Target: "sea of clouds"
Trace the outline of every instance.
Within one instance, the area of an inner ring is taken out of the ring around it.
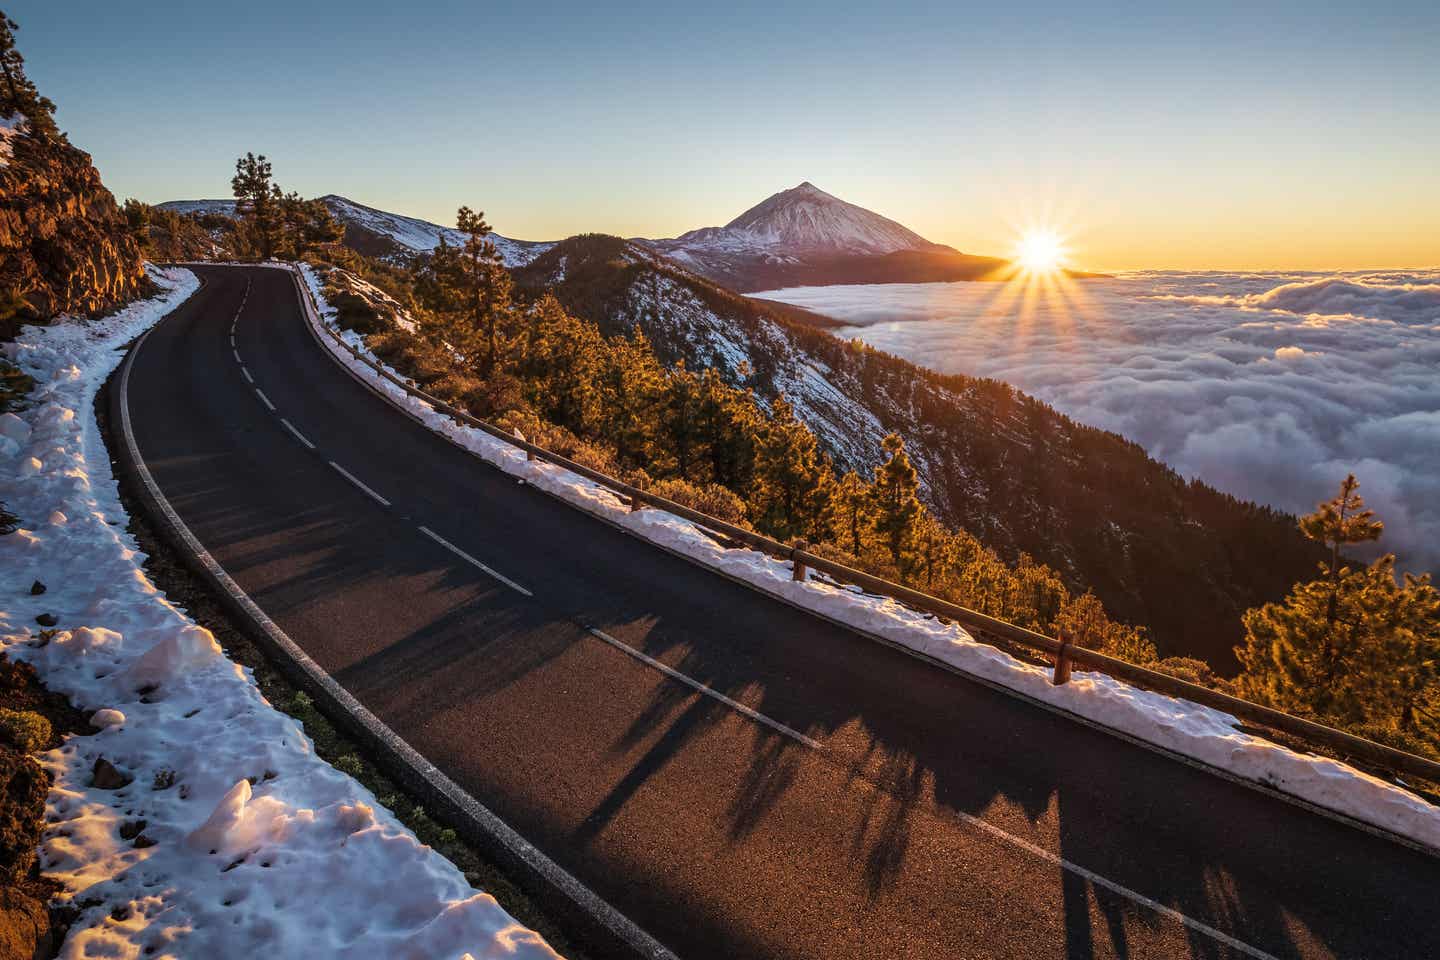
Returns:
[[[967,283],[812,287],[756,294],[816,310],[855,326],[837,331],[938,370],[998,378],[1039,397],[1080,421],[1122,433],[1180,472],[1240,496],[1301,513],[1332,494],[1347,471],[1358,475],[1362,494],[1387,524],[1381,546],[1398,554],[1404,569],[1440,571],[1440,271],[1327,274],[1141,273],[1050,286]]]

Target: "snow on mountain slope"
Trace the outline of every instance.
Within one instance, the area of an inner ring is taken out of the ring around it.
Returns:
[[[582,237],[567,240],[517,273],[523,286],[552,289],[571,308],[599,324],[608,334],[624,334],[640,326],[665,362],[683,359],[691,369],[717,368],[728,383],[754,385],[758,401],[767,406],[774,395],[782,392],[792,404],[798,417],[812,428],[841,468],[867,474],[885,458],[880,441],[890,430],[863,401],[860,384],[838,374],[797,339],[793,329],[777,320],[767,307],[718,288],[637,243],[616,238]],[[922,450],[913,457],[930,490],[928,459]],[[599,305],[598,309],[579,309],[580,303]]]
[[[775,194],[736,217],[724,227],[699,228],[672,239],[634,241],[713,281],[741,292],[820,284],[914,282],[986,279],[1007,265],[1000,259],[963,254],[946,245],[931,242],[897,222],[822,191],[808,182]]]
[[[807,181],[793,188],[775,194],[736,217],[723,228],[710,227],[693,230],[676,239],[651,242],[660,251],[694,255],[700,251],[753,252],[785,257],[808,253],[847,254],[886,254],[901,250],[944,249],[894,221],[826,193]]]
[[[391,258],[429,252],[437,246],[442,235],[451,246],[464,243],[464,235],[457,230],[419,219],[392,213],[363,205],[344,197],[331,194],[321,198],[333,215],[346,229],[346,243],[367,255]],[[493,233],[489,236],[508,266],[523,266],[550,248],[554,243],[515,240]],[[234,215],[234,201],[228,199],[169,200],[157,206],[183,214],[209,214]]]
[[[358,229],[386,238],[411,252],[428,253],[438,245],[442,236],[449,245],[456,246],[463,244],[465,236],[460,231],[419,219],[391,213],[367,206],[337,195],[328,195],[321,198],[337,219],[351,229]],[[490,236],[508,266],[520,266],[530,262],[553,245],[553,243],[515,240],[492,233]]]
[[[197,215],[216,214],[228,217],[234,216],[235,204],[234,199],[197,199],[195,200],[179,200],[167,201],[157,204],[158,208],[168,210],[185,215]]]

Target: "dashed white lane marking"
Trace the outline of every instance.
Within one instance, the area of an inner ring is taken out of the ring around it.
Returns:
[[[715,699],[748,718],[818,751],[823,751],[823,744],[713,689],[653,658],[631,646],[594,627],[585,627],[588,633],[666,675],[693,688],[700,693]]]
[[[255,393],[271,412],[275,412],[276,408],[274,405],[264,393],[264,392],[257,387]]]
[[[422,525],[418,529],[430,538],[456,555],[467,561],[498,581],[527,597],[534,597],[532,592],[501,574],[442,537],[427,527]]]
[[[334,461],[328,461],[330,465],[357,487],[385,507],[390,507],[391,503],[365,484],[344,468]]]
[[[316,450],[315,445],[310,441],[292,424],[286,419],[282,417],[281,421],[285,428],[310,450]]]
[[[254,380],[247,367],[242,364],[242,373],[250,384],[254,386]]]
[[[237,364],[243,364],[237,349],[232,349],[232,353]]]
[[[233,333],[233,325],[231,334],[229,338],[229,342],[233,350],[236,348],[236,342]]]

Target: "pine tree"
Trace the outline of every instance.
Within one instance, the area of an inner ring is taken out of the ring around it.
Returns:
[[[887,462],[876,468],[870,496],[874,519],[874,528],[888,551],[895,568],[902,580],[909,581],[915,561],[913,551],[917,529],[925,510],[918,498],[918,476],[906,453],[903,439],[897,434],[891,434],[883,439],[883,448],[888,455]]]
[[[1239,695],[1417,749],[1431,751],[1440,740],[1435,705],[1440,695],[1440,595],[1425,577],[1406,576],[1397,583],[1393,555],[1384,556],[1359,569],[1341,562],[1340,547],[1376,539],[1383,528],[1355,491],[1358,486],[1352,475],[1342,483],[1339,495],[1300,521],[1303,532],[1332,547],[1330,563],[1320,565],[1320,578],[1296,585],[1285,601],[1250,610],[1244,615],[1245,639],[1236,652],[1244,670],[1234,683]]]
[[[873,526],[869,487],[852,471],[846,473],[837,484],[831,500],[831,515],[829,526],[843,548],[859,561],[864,552],[866,539]]]
[[[435,321],[425,331],[432,341],[458,354],[484,381],[493,378],[509,357],[518,335],[519,317],[513,301],[513,282],[493,242],[488,239],[492,229],[480,214],[463,205],[457,212],[457,227],[466,237],[459,248],[446,243],[443,237],[428,259],[415,289]]]
[[[1375,518],[1373,511],[1366,509],[1363,499],[1358,493],[1358,482],[1352,473],[1342,481],[1337,497],[1318,505],[1315,512],[1299,520],[1300,530],[1308,537],[1331,547],[1331,560],[1326,571],[1330,584],[1326,613],[1322,662],[1326,665],[1324,676],[1326,682],[1333,681],[1339,661],[1336,649],[1341,582],[1347,571],[1339,562],[1342,547],[1379,539],[1384,525]]]
[[[761,428],[755,451],[755,484],[751,499],[751,513],[760,528],[784,542],[801,536],[820,540],[833,489],[833,473],[829,460],[820,450],[814,434],[796,418],[791,404],[781,395],[773,402],[771,419]]]
[[[596,384],[600,374],[601,359],[606,347],[597,327],[570,315],[552,294],[547,293],[532,307],[519,353],[518,368],[530,401],[545,418],[583,436],[593,436],[596,429],[598,396]]]
[[[232,191],[236,201],[236,212],[248,226],[260,260],[274,257],[281,235],[280,205],[284,198],[278,186],[272,182],[272,165],[265,156],[248,153],[236,161],[236,172],[232,180]]]
[[[600,389],[600,427],[602,435],[614,445],[619,462],[626,467],[647,468],[650,464],[654,438],[658,429],[658,409],[664,382],[664,373],[643,331],[637,327],[628,338],[615,338],[610,341],[601,366]]]
[[[958,553],[957,546],[949,531],[927,511],[922,513],[916,532],[916,578],[920,588],[929,593],[943,592],[942,588],[947,581]]]
[[[277,204],[278,239],[276,252],[285,259],[299,259],[309,252],[323,246],[336,243],[343,237],[343,229],[324,202],[318,199],[306,200],[297,193],[291,192],[278,197]]]
[[[705,457],[704,440],[699,419],[700,393],[699,379],[685,367],[683,361],[678,361],[668,372],[660,411],[660,429],[666,461],[665,472],[673,474],[686,481],[701,481],[696,469]]]
[[[727,384],[721,374],[712,368],[708,368],[700,375],[698,403],[696,416],[701,447],[708,457],[709,481],[725,486],[747,501],[753,488],[756,438],[762,422],[754,398],[748,390],[739,390]]]
[[[28,78],[24,69],[24,59],[17,48],[14,32],[20,28],[15,21],[0,12],[0,79],[4,80],[0,92],[0,117],[5,117],[17,112],[25,116],[29,135],[39,140],[47,141],[61,137],[53,119],[55,105],[49,99],[39,95],[38,90]]]

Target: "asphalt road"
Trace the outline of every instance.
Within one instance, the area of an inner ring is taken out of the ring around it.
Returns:
[[[291,278],[280,270],[202,267],[203,288],[152,332],[133,366],[129,399],[138,445],[156,480],[190,529],[255,601],[303,648],[381,719],[517,830],[682,957],[944,958],[1129,957],[1440,957],[1440,860],[1306,811],[919,662],[681,561],[479,463],[374,397],[325,357],[304,328]],[[628,645],[690,679],[685,683],[617,646]]]

